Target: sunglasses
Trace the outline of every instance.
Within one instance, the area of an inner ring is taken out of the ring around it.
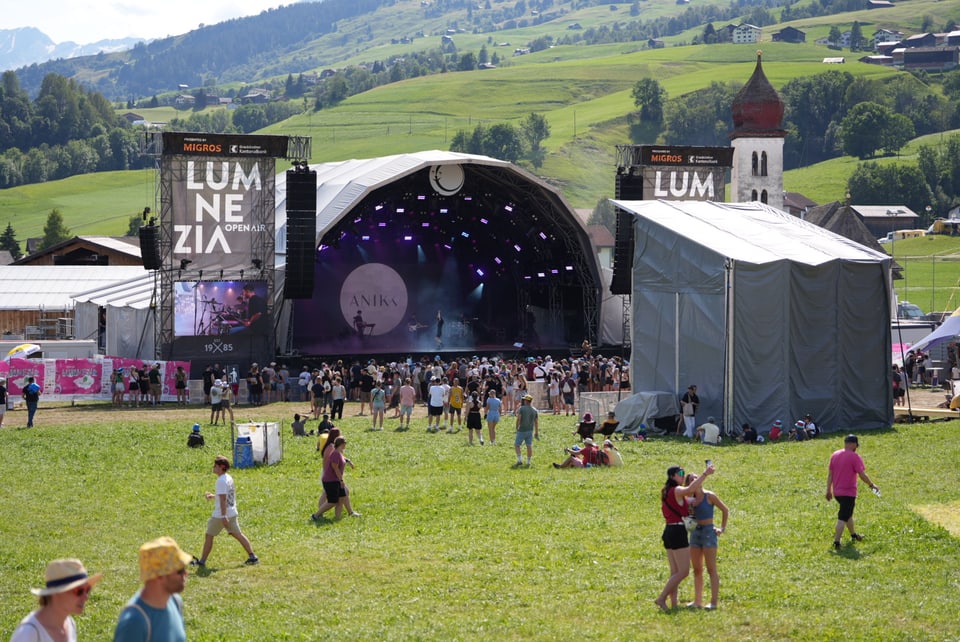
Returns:
[[[677,471],[676,475],[685,476],[685,471],[682,469],[681,469]]]
[[[85,586],[81,586],[73,589],[72,592],[76,597],[79,597],[87,595],[92,591],[92,586],[87,585]]]

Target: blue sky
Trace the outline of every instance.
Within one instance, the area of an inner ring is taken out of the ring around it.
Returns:
[[[6,2],[0,18],[0,28],[36,27],[56,42],[72,41],[83,45],[101,40],[131,37],[150,39],[185,33],[203,24],[210,25],[230,19],[258,14],[262,11],[282,5],[294,4],[296,0],[163,0],[157,2],[144,2],[136,0],[49,0],[38,4],[24,1]]]

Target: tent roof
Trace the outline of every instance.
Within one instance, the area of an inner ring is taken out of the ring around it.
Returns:
[[[875,251],[883,252],[883,248],[858,215],[849,205],[841,205],[838,201],[810,208],[804,216],[805,220],[857,242]],[[893,267],[898,273],[903,269],[894,260]],[[897,278],[901,278],[898,274]]]
[[[0,309],[72,309],[74,305],[73,295],[78,292],[102,288],[120,281],[144,275],[144,269],[140,266],[39,266],[31,265],[17,266],[0,266],[0,291],[3,295],[0,299]]]
[[[364,159],[356,159],[312,165],[311,169],[317,172],[317,225],[318,239],[322,232],[334,224],[353,206],[374,190],[427,167],[441,165],[477,164],[512,169],[532,181],[551,191],[557,191],[540,179],[520,169],[508,162],[484,156],[435,150]],[[279,235],[286,222],[286,176],[284,171],[277,175],[277,202],[276,227],[278,231],[277,254],[283,254],[284,240]]]
[[[139,309],[145,309],[149,307],[154,292],[154,276],[152,272],[144,272],[142,269],[140,274],[136,277],[89,290],[74,295],[73,299],[78,303],[88,302],[101,306],[128,307]]]
[[[819,265],[838,259],[869,262],[889,260],[889,255],[868,248],[858,243],[777,209],[757,202],[743,203],[721,203],[706,201],[615,201],[617,206],[644,218],[721,255],[744,263],[759,264],[788,260],[807,265]]]

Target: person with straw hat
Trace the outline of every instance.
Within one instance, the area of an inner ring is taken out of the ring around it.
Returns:
[[[23,619],[12,634],[11,642],[76,642],[77,636],[76,625],[72,616],[82,614],[93,586],[102,579],[102,574],[89,575],[82,562],[77,559],[59,559],[50,562],[46,567],[44,588],[30,589],[33,594],[39,597],[40,608],[32,612]]]
[[[143,586],[129,601],[120,614],[113,638],[114,642],[146,642],[150,640],[161,640],[175,642],[185,642],[186,636],[183,615],[183,601],[180,594],[184,590],[188,566],[192,558],[188,553],[184,552],[172,538],[164,536],[143,544],[139,550],[139,571]]]

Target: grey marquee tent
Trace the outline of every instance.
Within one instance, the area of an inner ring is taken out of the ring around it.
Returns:
[[[617,207],[634,214],[635,249],[633,262],[631,375],[635,391],[672,391],[681,396],[689,383],[696,383],[701,404],[697,424],[714,415],[729,435],[746,422],[763,432],[778,418],[788,426],[808,411],[826,431],[889,427],[893,419],[890,365],[890,257],[764,204],[679,201],[614,201]]]

